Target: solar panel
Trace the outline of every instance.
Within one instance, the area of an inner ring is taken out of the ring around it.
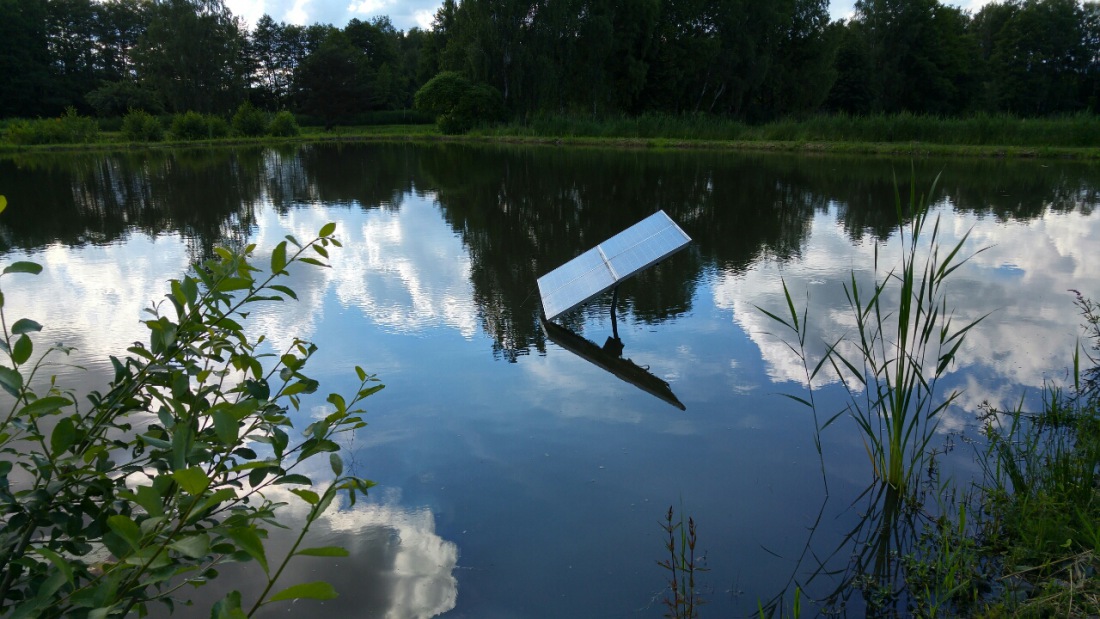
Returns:
[[[663,211],[659,211],[539,278],[538,284],[546,320],[551,320],[583,304],[615,286],[620,282],[685,247],[692,240]]]

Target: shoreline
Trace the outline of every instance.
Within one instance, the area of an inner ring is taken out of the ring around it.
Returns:
[[[417,130],[419,126],[383,126],[376,130],[353,129],[328,133],[308,133],[292,138],[227,138],[194,141],[130,142],[101,142],[82,144],[15,145],[0,143],[0,156],[34,153],[70,153],[109,152],[185,148],[207,148],[322,143],[384,142],[463,143],[650,150],[750,152],[762,152],[813,155],[854,155],[896,157],[952,157],[998,159],[1048,159],[1089,161],[1100,160],[1100,147],[1028,146],[998,145],[957,145],[915,141],[903,142],[742,140],[713,140],[658,137],[650,138],[522,135],[495,135],[478,132],[462,135],[444,135],[435,130]]]

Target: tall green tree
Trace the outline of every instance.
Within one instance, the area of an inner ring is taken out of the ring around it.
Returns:
[[[33,117],[53,114],[57,110],[45,108],[42,104],[50,88],[50,63],[47,33],[47,5],[40,0],[0,0],[0,58],[0,75],[4,76],[4,83],[0,91],[0,117]]]
[[[44,102],[50,109],[63,109],[68,106],[74,106],[83,112],[89,111],[83,96],[98,86],[97,71],[97,36],[98,32],[97,13],[91,0],[48,0],[46,4],[47,10],[47,37],[48,51],[51,61],[49,98]]]
[[[998,33],[991,60],[993,89],[1002,109],[1022,115],[1038,115],[1069,111],[1081,108],[1080,85],[1090,61],[1085,43],[1084,12],[1076,0],[1026,0],[1020,4]]]
[[[908,111],[936,113],[957,112],[964,108],[969,84],[968,43],[964,40],[967,18],[958,8],[941,5],[937,0],[856,0],[856,18],[862,22],[868,52],[872,60],[876,109],[888,112]]]
[[[148,28],[140,40],[134,54],[140,80],[160,96],[168,109],[178,112],[192,110],[207,113],[226,113],[240,103],[244,96],[246,77],[249,71],[243,52],[246,42],[242,26],[221,0],[156,0],[150,8],[150,18]]]
[[[366,65],[363,52],[354,45],[344,32],[332,29],[317,49],[305,57],[298,66],[294,78],[295,97],[299,111],[321,117],[325,121],[326,127],[332,127],[338,120],[366,110],[364,99],[367,94],[367,85],[364,79],[363,70]]]

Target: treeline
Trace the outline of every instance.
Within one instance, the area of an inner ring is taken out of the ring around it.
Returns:
[[[156,114],[190,111],[226,115],[247,100],[260,109],[292,111],[331,123],[377,112],[413,108],[416,91],[441,71],[496,90],[506,114],[519,120],[543,113],[592,116],[703,113],[752,122],[824,112],[859,114],[908,112],[955,116],[986,111],[1036,116],[1096,109],[1100,92],[1100,4],[1070,0],[1012,0],[992,2],[973,14],[935,0],[859,0],[852,20],[831,23],[824,0],[444,0],[431,30],[398,30],[386,16],[343,26],[285,24],[265,16],[250,30],[218,0],[0,0],[0,74],[7,78],[0,95],[0,118],[57,116],[70,106],[82,113],[116,118],[135,108]]]

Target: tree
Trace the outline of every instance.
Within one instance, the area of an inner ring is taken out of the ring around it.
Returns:
[[[171,293],[149,310],[150,342],[134,344],[127,359],[110,358],[115,374],[107,393],[92,392],[83,406],[76,394],[53,381],[37,380],[53,358],[68,351],[60,344],[35,357],[34,335],[43,327],[29,318],[3,322],[1,336],[6,365],[0,366],[0,385],[14,400],[0,424],[0,515],[0,613],[36,617],[145,615],[151,602],[170,600],[183,585],[201,585],[225,561],[256,561],[264,570],[267,586],[246,615],[270,601],[308,597],[327,600],[337,594],[327,583],[300,583],[270,594],[286,563],[296,556],[346,556],[346,551],[335,547],[302,548],[302,536],[342,490],[353,502],[372,482],[344,474],[334,436],[364,426],[358,403],[382,387],[358,367],[359,389],[349,400],[335,393],[327,397],[332,413],[306,427],[303,439],[291,439],[291,412],[320,385],[303,373],[317,347],[299,340],[279,356],[264,354],[240,323],[255,304],[294,297],[294,291],[276,282],[298,263],[324,264],[311,257],[339,244],[329,223],[305,246],[290,238],[274,248],[267,275],[248,261],[253,245],[238,253],[218,248],[217,256],[171,284]],[[278,526],[279,506],[263,495],[278,484],[295,486],[291,492],[311,507],[302,532],[285,558],[269,557],[265,551],[266,525]],[[335,479],[317,491],[301,465],[326,453]],[[235,591],[213,606],[212,617],[246,617],[241,594]],[[5,267],[0,277],[41,272],[41,265],[18,261]]]
[[[41,104],[50,87],[49,57],[46,27],[46,5],[40,0],[0,0],[0,50],[0,75],[4,76],[5,83],[0,91],[0,117],[32,117],[51,114],[54,110],[43,110]]]
[[[874,108],[886,112],[908,111],[938,113],[954,113],[964,109],[967,94],[970,90],[970,66],[967,60],[973,57],[973,52],[964,40],[966,17],[959,9],[942,5],[936,0],[858,0],[855,5],[858,19],[864,24],[860,31],[866,38],[866,44],[873,68],[875,101]]]
[[[334,126],[336,120],[366,110],[363,101],[367,93],[367,84],[362,75],[365,64],[362,51],[356,48],[343,32],[333,29],[321,43],[319,47],[302,60],[294,75],[294,88],[299,110],[305,113],[320,116],[328,127]]]
[[[135,51],[139,80],[158,93],[168,109],[177,112],[192,110],[207,113],[225,113],[235,108],[243,98],[246,77],[249,69],[243,61],[246,42],[241,26],[224,5],[224,0],[156,0],[150,8],[149,24]]]
[[[1076,0],[1025,0],[998,31],[991,60],[993,88],[1002,109],[1024,115],[1037,115],[1069,111],[1082,107],[1079,95],[1079,80],[1084,76],[1090,60],[1085,43],[1084,14]]]

